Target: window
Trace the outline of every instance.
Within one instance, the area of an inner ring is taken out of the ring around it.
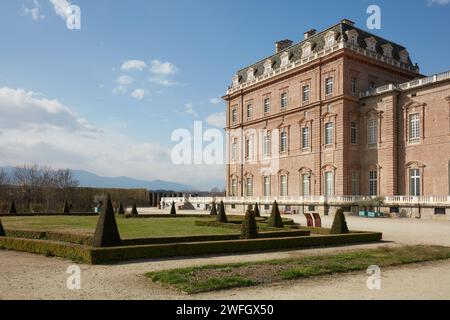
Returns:
[[[409,170],[410,186],[410,195],[413,196],[420,196],[420,185],[421,183],[420,178],[421,180],[420,174],[420,170],[418,169],[411,169]]]
[[[264,138],[263,153],[265,157],[269,157],[271,154],[271,139],[270,132],[267,132],[264,136]]]
[[[308,174],[303,174],[302,177],[302,190],[303,196],[309,196],[310,194],[310,175]]]
[[[326,36],[325,42],[325,46],[328,47],[332,47],[334,44],[334,37],[335,36],[331,35],[327,37]]]
[[[307,127],[303,128],[302,129],[302,148],[305,149],[309,148],[309,128]]]
[[[265,106],[263,106],[264,112],[265,114],[270,112],[270,98],[265,98],[264,101],[263,105]]]
[[[330,77],[325,80],[325,93],[328,97],[328,95],[332,95],[333,93],[333,78]]]
[[[264,196],[267,197],[271,196],[271,182],[270,177],[266,176],[264,178]]]
[[[409,115],[409,143],[416,143],[420,141],[420,118],[418,113],[414,113]]]
[[[352,195],[359,195],[359,176],[357,172],[352,172],[351,175],[351,189]]]
[[[283,196],[287,196],[288,194],[287,175],[281,175],[280,178],[280,191],[281,191],[280,195]]]
[[[368,123],[368,143],[369,147],[374,147],[377,145],[378,127],[378,120],[376,119],[370,119]]]
[[[351,144],[357,144],[357,123],[355,122],[351,122],[350,131],[351,129]]]
[[[325,145],[329,145],[333,144],[334,126],[332,122],[329,122],[325,124]]]
[[[245,158],[246,160],[250,160],[251,156],[251,142],[250,138],[247,138],[245,141]]]
[[[358,44],[357,41],[357,36],[355,35],[350,35],[348,41],[349,39],[349,43],[353,45],[357,45]]]
[[[309,57],[307,56],[311,55],[311,44],[309,44],[305,46],[301,49],[303,50],[302,53],[302,58]]]
[[[304,86],[303,87],[302,100],[305,104],[305,102],[309,102],[310,98],[310,86],[308,85],[306,85]]]
[[[232,161],[236,161],[237,159],[237,141],[235,138],[232,143]]]
[[[325,172],[325,196],[332,196],[334,192],[334,181],[333,172]]]
[[[356,95],[357,93],[357,78],[353,77],[351,79],[351,91],[352,95]]]
[[[286,129],[284,129],[281,131],[280,138],[280,153],[286,153],[287,151],[287,133]]]
[[[288,96],[287,92],[285,92],[281,94],[281,108],[283,109],[287,107],[288,105]]]
[[[253,194],[253,178],[251,177],[247,177],[246,180],[246,196],[252,196]]]
[[[232,179],[231,188],[231,196],[236,196],[237,194],[237,179],[235,178]]]
[[[435,215],[445,215],[446,213],[446,208],[435,208],[434,211],[435,211]]]
[[[369,196],[377,196],[378,192],[378,173],[375,169],[374,171],[369,171]]]
[[[236,107],[232,109],[232,122],[234,125],[237,121],[237,109]]]
[[[251,120],[253,116],[253,106],[251,103],[247,105],[246,114],[247,112],[247,120]]]

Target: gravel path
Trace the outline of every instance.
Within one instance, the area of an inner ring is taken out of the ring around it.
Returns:
[[[379,244],[353,246],[250,254],[137,261],[131,263],[103,266],[80,265],[82,276],[82,289],[78,291],[68,290],[66,286],[67,277],[66,270],[72,263],[66,260],[25,253],[0,250],[0,299],[246,299],[250,297],[261,299],[450,299],[450,261],[438,262],[382,270],[382,291],[369,291],[366,286],[367,275],[363,272],[342,275],[328,276],[312,279],[285,282],[268,286],[239,289],[189,296],[153,283],[143,276],[144,272],[166,269],[201,265],[205,264],[263,260],[333,252],[378,247]],[[450,222],[389,219],[369,219],[351,217],[347,219],[350,229],[382,231],[388,246],[403,244],[438,244],[450,246]],[[325,227],[331,225],[331,217],[325,217],[323,223]],[[297,216],[293,218],[304,224],[302,217]]]

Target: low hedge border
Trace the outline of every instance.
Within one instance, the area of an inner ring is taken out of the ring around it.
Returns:
[[[211,254],[219,254],[249,252],[322,246],[375,242],[380,241],[382,237],[381,233],[368,233],[355,233],[340,235],[326,235],[310,237],[309,236],[297,237],[270,238],[249,240],[232,240],[193,242],[162,244],[140,245],[105,248],[95,248],[83,245],[46,240],[30,239],[6,237],[0,237],[0,249],[6,249],[41,254],[48,256],[56,256],[70,259],[74,261],[95,264],[103,264],[127,260],[182,256],[191,256]]]
[[[195,221],[195,225],[197,226],[214,227],[218,227],[232,229],[241,229],[241,224],[233,223],[225,223],[214,221]],[[275,228],[266,226],[262,223],[258,223],[258,230],[263,231],[274,231],[272,232],[281,231],[286,231],[286,228]]]
[[[87,213],[22,213],[12,214],[4,213],[0,213],[0,217],[24,217],[43,216],[96,216],[100,215],[97,213],[91,212],[93,213],[89,213],[85,212]]]
[[[82,235],[65,233],[49,232],[43,231],[19,230],[5,230],[5,231],[7,237],[18,238],[32,239],[49,240],[53,241],[73,243],[74,244],[91,245],[93,237],[91,236]]]
[[[91,256],[91,248],[87,246],[47,240],[29,239],[6,237],[0,237],[0,249],[4,249],[45,255],[46,256],[55,256],[69,259],[76,262],[85,263],[92,263]]]

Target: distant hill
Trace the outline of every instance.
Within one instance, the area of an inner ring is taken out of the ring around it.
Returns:
[[[123,176],[119,177],[105,177],[83,170],[72,170],[74,176],[80,183],[80,187],[107,188],[123,188],[130,189],[139,188],[151,190],[160,190],[183,191],[192,190],[193,188],[189,186],[172,182],[160,180],[153,180],[151,181],[141,180]],[[12,174],[14,167],[0,167],[10,174]]]

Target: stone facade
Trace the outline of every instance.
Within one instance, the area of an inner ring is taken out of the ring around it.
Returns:
[[[227,102],[228,161],[227,170],[227,196],[257,196],[350,195],[439,195],[450,194],[450,119],[450,77],[424,78],[412,64],[405,48],[357,29],[348,19],[320,33],[309,36],[300,43],[277,51],[275,55],[238,72],[233,79],[233,83],[224,98]]]

